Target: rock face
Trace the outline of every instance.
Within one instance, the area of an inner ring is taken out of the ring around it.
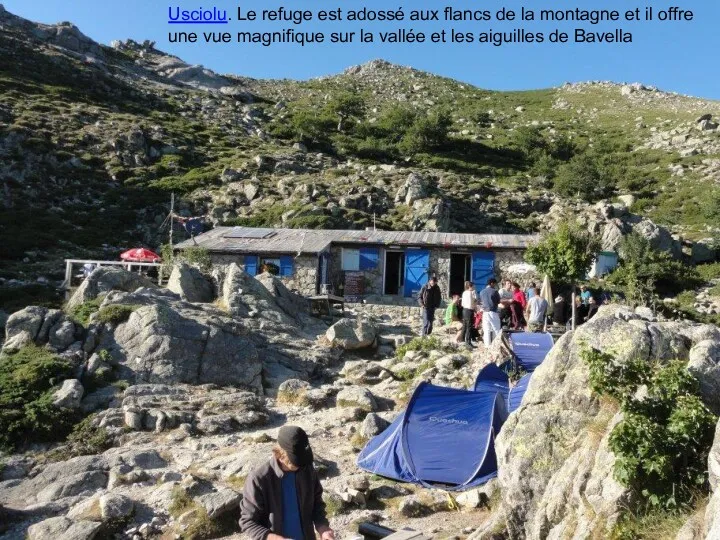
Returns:
[[[705,532],[704,538],[711,539],[720,538],[720,423],[719,421],[715,434],[714,442],[709,457],[708,469],[709,473],[709,478],[712,494],[705,513],[705,520],[703,525]]]
[[[2,348],[3,352],[13,352],[27,345],[34,344],[39,346],[48,345],[57,352],[63,351],[73,344],[82,332],[62,311],[35,306],[30,306],[11,315],[6,323],[6,340]]]
[[[377,328],[369,322],[364,320],[353,321],[349,319],[342,319],[336,323],[327,330],[326,337],[332,346],[340,347],[347,350],[361,349],[369,347],[373,345],[375,341],[377,333]]]
[[[132,313],[127,321],[115,328],[111,335],[105,335],[100,344],[121,362],[125,371],[131,371],[137,382],[170,384],[174,383],[239,385],[260,390],[262,365],[257,350],[248,336],[247,330],[238,322],[216,311],[207,311],[173,301],[167,297],[157,295],[153,304],[143,306]],[[140,295],[120,294],[113,295],[112,302],[134,304]]]
[[[200,270],[185,263],[181,263],[173,267],[171,275],[167,284],[167,288],[171,291],[180,295],[182,299],[190,302],[201,303],[211,302],[213,299],[213,292],[212,285]]]
[[[67,306],[71,309],[88,301],[96,298],[102,294],[106,294],[111,291],[119,291],[132,292],[141,287],[156,288],[152,282],[140,275],[115,267],[100,267],[95,270],[85,279],[72,296],[68,302]]]
[[[503,426],[496,445],[499,470],[498,478],[503,498],[501,513],[506,519],[507,531],[512,538],[587,538],[600,531],[608,532],[630,500],[630,493],[613,479],[614,456],[608,446],[609,433],[621,417],[613,406],[603,402],[589,389],[587,368],[580,356],[581,344],[613,352],[620,363],[632,358],[663,362],[678,359],[704,366],[702,377],[708,384],[704,397],[710,404],[717,379],[716,371],[718,360],[704,341],[720,344],[720,332],[715,326],[684,323],[652,323],[627,310],[607,305],[588,323],[561,338],[535,373],[520,407]]]

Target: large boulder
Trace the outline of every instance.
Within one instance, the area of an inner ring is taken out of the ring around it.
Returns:
[[[27,540],[92,540],[97,537],[103,524],[91,521],[74,521],[65,517],[53,517],[40,522],[29,527],[27,534]]]
[[[34,344],[39,346],[48,345],[56,351],[61,352],[67,349],[81,334],[80,330],[70,318],[61,311],[37,306],[30,306],[11,315],[6,325],[6,340],[3,346],[3,352],[13,352],[27,345]]]
[[[326,337],[332,346],[348,350],[360,349],[372,346],[375,342],[377,335],[377,329],[375,325],[363,319],[355,321],[350,319],[341,319],[327,330]]]
[[[181,263],[174,266],[168,282],[166,286],[169,290],[180,295],[182,299],[190,302],[205,303],[213,301],[213,290],[212,285],[199,269],[184,263]]]
[[[712,262],[716,260],[718,253],[716,242],[710,238],[705,239],[694,242],[692,246],[691,255],[693,262],[698,263]]]
[[[118,291],[132,292],[142,287],[147,287],[152,288],[157,287],[152,282],[143,276],[136,273],[129,272],[121,268],[115,267],[101,267],[94,270],[82,283],[76,290],[68,302],[67,307],[71,309],[88,301],[93,300],[100,295],[108,293],[113,290]]]
[[[720,421],[716,429],[714,441],[709,457],[708,468],[710,485],[712,493],[711,497],[705,512],[705,517],[703,525],[705,535],[698,535],[698,538],[715,539],[720,537]]]
[[[85,390],[79,380],[73,379],[64,380],[61,387],[54,392],[53,397],[53,405],[59,408],[71,410],[78,410],[80,407],[82,398]]]
[[[289,290],[281,280],[267,271],[255,277],[262,284],[274,298],[279,307],[288,315],[296,319],[301,319],[309,313],[309,300],[306,298]]]
[[[132,313],[127,321],[116,328],[106,346],[121,363],[126,370],[130,370],[137,382],[174,384],[172,383],[239,385],[260,390],[262,365],[257,350],[240,323],[217,312],[209,313],[202,310],[195,310],[175,304],[157,301],[157,303],[141,307]]]
[[[498,478],[503,499],[498,515],[503,515],[509,537],[534,539],[567,537],[586,538],[595,534],[606,535],[632,501],[632,493],[615,480],[613,474],[615,459],[608,442],[611,429],[623,418],[615,405],[602,399],[590,389],[588,368],[579,353],[586,346],[612,352],[620,364],[632,358],[654,363],[680,359],[703,367],[695,373],[709,389],[718,382],[714,368],[718,364],[705,340],[720,343],[717,327],[675,322],[651,322],[626,309],[605,305],[592,320],[560,338],[545,360],[535,372],[520,407],[505,423],[497,439]]]
[[[233,316],[240,317],[262,318],[273,322],[290,326],[298,323],[281,308],[273,295],[263,283],[240,268],[237,264],[233,263],[227,269],[222,286],[222,298],[223,302]],[[274,281],[271,289],[276,290]],[[269,278],[263,278],[266,282]]]

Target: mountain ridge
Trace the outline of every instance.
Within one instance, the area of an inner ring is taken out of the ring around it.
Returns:
[[[208,215],[208,223],[318,228],[362,228],[376,223],[380,228],[469,232],[536,232],[552,225],[546,216],[554,205],[590,210],[593,203],[627,195],[632,211],[669,228],[681,242],[716,237],[720,179],[720,135],[714,118],[720,117],[720,102],[668,93],[637,83],[586,82],[539,90],[498,92],[377,59],[338,73],[304,81],[258,79],[217,73],[157,50],[153,42],[117,41],[110,47],[96,43],[70,23],[43,26],[0,10],[0,45],[0,174],[4,212],[0,225],[10,241],[2,247],[1,279],[25,282],[61,280],[62,258],[115,257],[120,249],[138,244],[159,247],[168,233],[160,227],[167,213],[171,191],[177,195],[181,215]],[[339,130],[337,106],[347,95],[359,97],[362,111]],[[402,194],[415,177],[421,178],[422,195],[408,203]],[[585,174],[592,193],[575,192],[573,182]],[[582,207],[573,206],[578,195],[589,200]]]

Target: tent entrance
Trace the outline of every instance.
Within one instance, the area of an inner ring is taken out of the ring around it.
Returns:
[[[384,295],[401,295],[404,287],[405,265],[405,254],[401,251],[385,251],[384,289]]]
[[[470,254],[452,253],[450,259],[449,286],[449,292],[450,296],[457,294],[460,295],[464,292],[464,283],[471,280],[471,258]]]

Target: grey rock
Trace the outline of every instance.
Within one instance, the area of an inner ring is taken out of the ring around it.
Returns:
[[[230,489],[221,489],[221,490],[213,492],[200,496],[196,500],[207,512],[210,518],[214,519],[236,508],[242,499],[242,495]]]
[[[709,455],[708,464],[708,470],[710,486],[713,491],[720,493],[720,422],[718,422],[715,433],[714,442]]]
[[[405,183],[405,205],[413,205],[417,200],[426,198],[428,195],[427,191],[428,189],[428,183],[426,179],[417,173],[411,173]]]
[[[403,498],[398,506],[398,510],[400,514],[406,517],[420,517],[429,513],[430,513],[430,508],[417,497],[413,495]]]
[[[340,391],[337,396],[337,407],[352,408],[356,407],[368,412],[373,412],[377,410],[377,403],[373,395],[368,389],[358,386],[349,386]]]
[[[213,290],[212,285],[199,269],[184,263],[181,263],[174,266],[166,287],[171,291],[180,295],[182,299],[190,302],[205,303],[213,301]]]
[[[158,303],[142,307],[132,313],[127,322],[118,326],[114,331],[113,339],[117,354],[123,356],[125,368],[132,370],[138,382],[159,383],[185,383],[196,384],[213,383],[223,385],[240,385],[259,389],[262,366],[256,349],[241,325],[227,317],[214,316],[164,303]]]
[[[705,402],[715,414],[720,414],[720,341],[707,339],[697,343],[690,349],[689,356],[688,370],[699,380],[701,393]]]
[[[360,428],[360,434],[367,439],[371,438],[383,432],[390,424],[387,420],[374,413],[370,413],[365,418]]]
[[[278,388],[277,397],[278,401],[292,404],[305,405],[307,393],[310,389],[310,385],[308,382],[297,379],[289,379],[280,384]]]
[[[606,535],[632,502],[632,493],[617,482],[613,475],[615,458],[609,447],[609,434],[622,417],[615,408],[603,402],[590,389],[588,368],[580,356],[581,347],[588,346],[612,352],[620,365],[632,358],[652,363],[679,359],[689,361],[688,367],[696,373],[708,390],[704,395],[710,401],[710,389],[714,382],[713,344],[720,343],[720,338],[713,328],[687,323],[646,321],[626,308],[603,306],[592,320],[560,338],[539,368],[535,371],[520,408],[508,418],[497,439],[498,481],[502,498],[500,513],[506,517],[507,534],[511,537],[528,538],[558,538],[575,531],[593,531]]]
[[[30,306],[22,310],[14,313],[9,317],[5,326],[6,338],[2,350],[7,353],[18,350],[24,346],[34,343],[40,331],[46,316],[49,310],[47,308],[35,306]]]
[[[79,521],[75,522],[65,517],[55,517],[40,522],[29,527],[27,534],[27,540],[91,540],[97,537],[102,525],[100,523],[89,521]]]
[[[76,290],[68,302],[67,307],[71,309],[88,301],[97,298],[99,295],[106,294],[113,290],[118,291],[132,292],[142,287],[151,288],[157,287],[151,281],[140,275],[115,267],[101,267],[94,270],[82,283]]]
[[[59,408],[74,410],[76,410],[80,408],[82,398],[85,390],[79,380],[75,379],[64,380],[62,385],[53,395],[53,405]]]
[[[132,515],[134,511],[134,504],[133,500],[125,496],[117,494],[110,493],[100,497],[99,504],[101,514],[103,521],[126,518]]]
[[[348,350],[352,350],[366,348],[372,346],[375,342],[377,334],[377,328],[370,322],[362,320],[353,321],[349,319],[342,319],[329,328],[326,333],[326,337],[332,346],[338,347]]]

